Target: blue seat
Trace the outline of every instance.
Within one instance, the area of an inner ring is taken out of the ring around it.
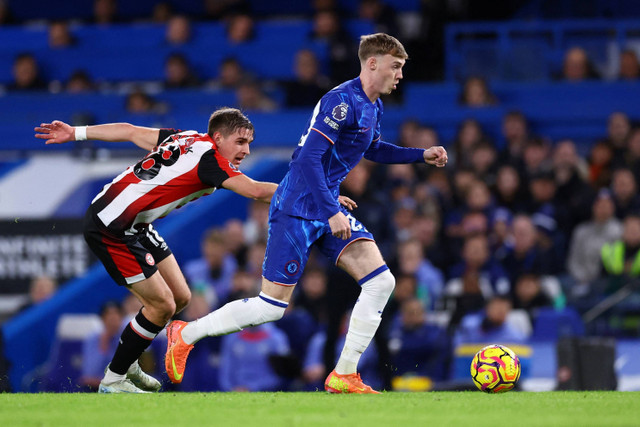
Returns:
[[[559,311],[552,308],[541,308],[537,313],[534,320],[532,340],[543,341],[554,341],[561,337],[572,336],[583,336],[585,332],[585,327],[580,317],[576,311],[571,308],[567,307]]]

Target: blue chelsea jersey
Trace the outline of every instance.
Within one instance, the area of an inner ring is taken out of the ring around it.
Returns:
[[[293,153],[288,172],[278,187],[272,202],[272,209],[280,209],[287,214],[313,220],[326,220],[339,211],[338,197],[340,184],[351,170],[362,158],[365,153],[380,137],[380,122],[383,111],[382,101],[378,98],[373,104],[366,96],[359,77],[339,85],[323,96],[316,106],[296,149]]]

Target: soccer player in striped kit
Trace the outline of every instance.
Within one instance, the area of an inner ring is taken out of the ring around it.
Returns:
[[[200,338],[237,332],[246,327],[280,319],[283,315],[308,258],[311,246],[315,245],[338,266],[350,274],[361,287],[361,293],[353,309],[345,344],[337,364],[325,382],[325,390],[336,393],[378,393],[362,381],[356,369],[360,356],[368,346],[380,323],[381,314],[396,283],[371,234],[358,220],[347,212],[339,203],[339,186],[349,172],[363,157],[379,163],[407,163],[418,162],[445,167],[448,155],[443,147],[424,149],[398,147],[380,140],[380,124],[383,108],[379,95],[391,93],[402,78],[402,69],[408,56],[402,44],[392,36],[379,33],[362,37],[359,48],[361,72],[359,77],[341,84],[326,94],[317,104],[293,155],[289,170],[272,199],[269,218],[269,236],[263,268],[262,292],[257,297],[234,301],[202,318],[192,322],[173,321],[168,328],[168,348],[165,360],[168,377],[175,383],[182,381],[189,351]]]
[[[118,176],[95,197],[87,211],[84,228],[85,239],[116,283],[129,289],[141,301],[144,306],[123,331],[119,345],[99,387],[99,392],[108,393],[158,391],[161,385],[157,380],[142,371],[136,361],[174,314],[182,310],[190,300],[190,290],[171,250],[151,224],[156,219],[200,196],[208,195],[220,188],[226,188],[248,198],[269,202],[277,186],[273,183],[255,181],[238,170],[242,160],[250,153],[249,146],[254,138],[254,126],[238,109],[222,108],[211,114],[207,133],[138,127],[124,122],[84,127],[73,127],[61,121],[46,122],[35,128],[37,138],[46,140],[46,144],[55,144],[78,140],[129,141],[150,152],[145,157]]]

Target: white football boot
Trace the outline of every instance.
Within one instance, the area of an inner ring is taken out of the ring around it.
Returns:
[[[129,368],[126,374],[126,378],[132,382],[135,386],[145,391],[154,392],[159,391],[161,387],[161,384],[158,380],[144,372],[139,365],[137,359]]]
[[[128,379],[118,381],[108,384],[101,382],[99,386],[98,393],[150,393],[150,392],[142,390],[137,387]]]

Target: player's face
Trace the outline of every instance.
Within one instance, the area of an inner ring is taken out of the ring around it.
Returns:
[[[214,140],[218,148],[219,153],[225,158],[231,162],[234,166],[238,167],[246,156],[250,154],[250,150],[249,146],[253,139],[253,131],[245,128],[239,128],[228,136],[224,136],[221,132],[214,132]]]
[[[393,55],[386,54],[386,55],[377,57],[376,77],[376,81],[380,94],[389,94],[396,89],[398,83],[403,78],[402,69],[406,61],[404,59],[392,56]]]

